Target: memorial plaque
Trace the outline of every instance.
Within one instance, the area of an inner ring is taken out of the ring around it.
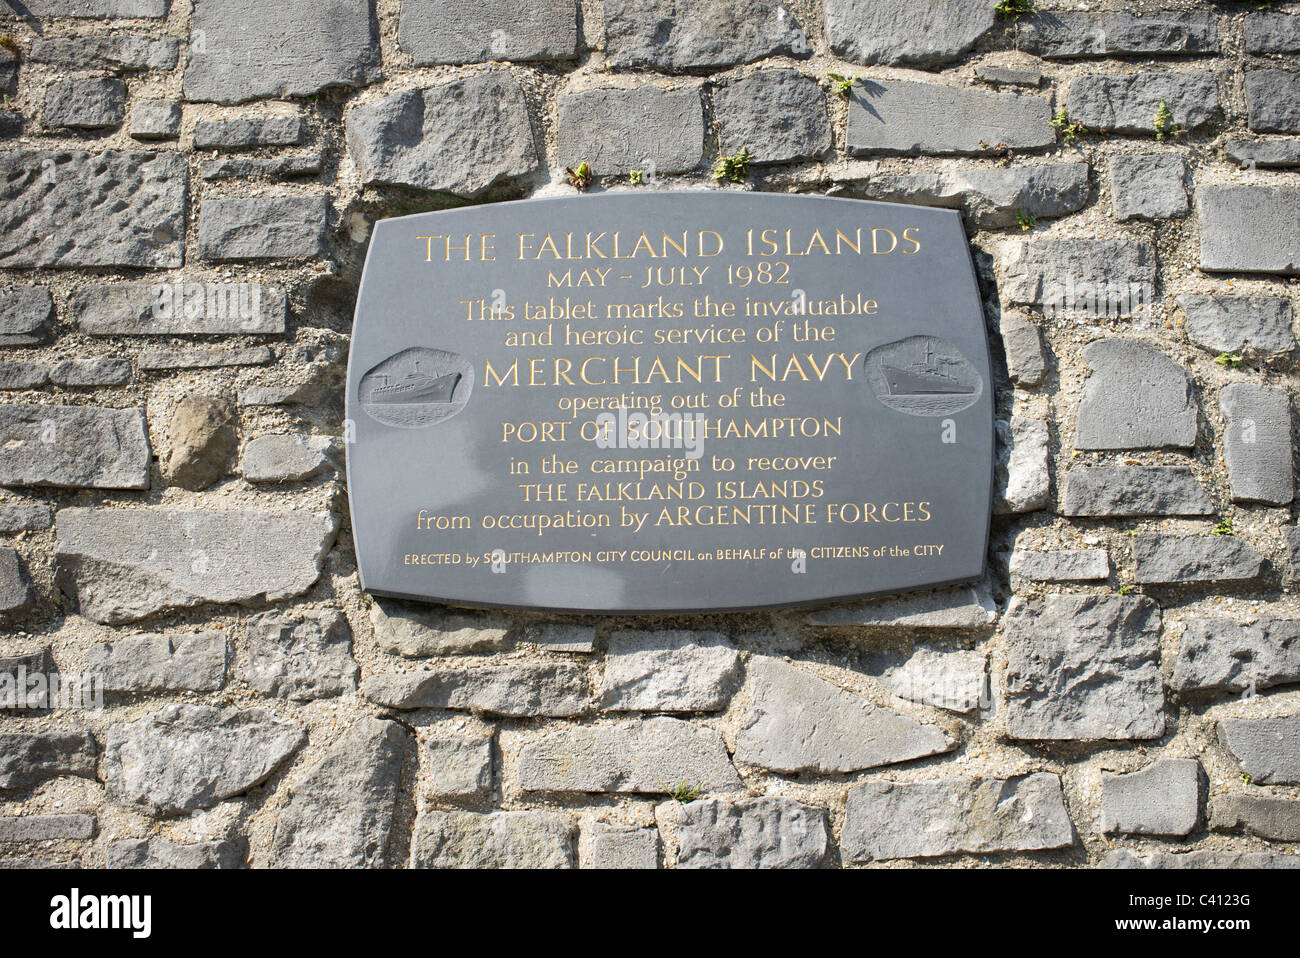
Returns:
[[[985,327],[966,236],[954,211],[843,199],[746,193],[648,191],[505,203],[384,220],[375,225],[356,309],[347,382],[348,476],[354,538],[363,587],[375,593],[457,604],[586,611],[701,611],[812,603],[945,584],[981,576],[985,562],[993,470],[993,401]]]

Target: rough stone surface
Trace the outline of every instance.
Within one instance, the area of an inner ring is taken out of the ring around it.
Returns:
[[[191,490],[202,490],[221,478],[230,469],[238,444],[238,418],[235,403],[228,397],[197,394],[184,396],[165,422],[165,453],[160,458],[163,471],[170,483]]]
[[[1082,353],[1091,371],[1078,412],[1075,448],[1085,450],[1113,450],[1159,448],[1191,448],[1196,443],[1198,411],[1188,370],[1148,343],[1131,339],[1104,339],[1089,344]]]
[[[979,228],[999,228],[1017,225],[1026,214],[1038,219],[1061,216],[1085,207],[1089,196],[1088,165],[1076,162],[1053,162],[1029,166],[995,167],[967,165],[954,166],[932,172],[889,172],[872,175],[862,188],[863,194],[870,199],[961,209],[965,222]]]
[[[1011,514],[1029,512],[1043,508],[1048,504],[1050,495],[1049,444],[1049,429],[1046,421],[1014,413],[1009,422],[1000,419],[996,424],[998,440],[998,457],[995,464],[994,511],[998,514]]]
[[[1300,73],[1278,70],[1248,70],[1245,74],[1245,90],[1250,130],[1262,133],[1300,133],[1300,77]]]
[[[45,123],[55,129],[90,130],[121,125],[125,115],[126,87],[121,80],[106,78],[85,78],[53,81],[45,90]]]
[[[422,775],[421,792],[428,800],[487,797],[493,786],[493,753],[494,731],[491,725],[467,716],[445,715],[437,718],[419,731],[419,758]]]
[[[240,458],[239,471],[249,482],[295,482],[307,480],[333,468],[339,445],[332,437],[281,434],[256,438],[247,443]]]
[[[975,76],[983,81],[997,85],[1006,85],[1036,87],[1041,84],[1043,75],[1040,67],[1028,65],[1024,66],[1009,66],[980,64],[975,67]]]
[[[584,668],[567,663],[507,664],[476,667],[444,667],[434,671],[417,671],[371,675],[363,681],[363,693],[371,702],[397,709],[439,708],[474,711],[506,716],[570,716],[582,713],[589,706],[589,692]]]
[[[838,773],[857,771],[950,751],[956,744],[939,728],[871,704],[860,697],[782,660],[764,656],[752,659],[748,667],[749,707],[742,718],[735,751],[737,761],[785,773],[815,772]]]
[[[177,65],[179,53],[179,41],[171,37],[155,38],[143,35],[122,32],[113,34],[54,38],[36,38],[25,56],[30,62],[41,63],[72,70],[101,70],[117,72],[156,70],[170,71]]]
[[[50,383],[66,387],[84,387],[122,385],[130,381],[131,375],[131,365],[129,360],[117,358],[98,358],[100,359],[70,360],[61,362],[52,367],[49,372]]]
[[[34,597],[29,576],[20,556],[15,549],[0,546],[0,612],[14,612],[24,609],[34,601]]]
[[[1189,468],[1181,466],[1075,466],[1067,475],[1063,512],[1066,516],[1117,517],[1152,515],[1209,515],[1214,513],[1213,503]]]
[[[612,711],[653,711],[676,712],[715,711],[725,708],[740,677],[740,657],[734,645],[721,633],[666,630],[662,631],[621,631],[611,634],[599,702],[601,709]]]
[[[569,815],[552,811],[500,811],[484,814],[475,812],[426,809],[418,814],[412,839],[411,868],[456,868],[549,869],[574,867],[576,861],[575,824]]]
[[[789,869],[817,867],[825,857],[828,841],[824,810],[783,797],[756,797],[733,801],[713,798],[700,799],[686,803],[670,803],[657,806],[656,818],[668,838],[668,848],[679,869]]]
[[[1300,141],[1283,138],[1261,140],[1229,139],[1224,145],[1224,152],[1227,157],[1247,168],[1286,168],[1300,166]]]
[[[1286,798],[1237,793],[1228,793],[1214,796],[1211,807],[1211,827],[1217,830],[1237,830],[1266,839],[1283,842],[1300,842],[1300,801]]]
[[[235,869],[246,867],[247,843],[242,839],[209,841],[192,844],[182,844],[157,836],[145,839],[128,839],[112,843],[105,849],[105,865],[111,869]]]
[[[206,259],[217,261],[256,259],[300,259],[324,255],[328,220],[328,201],[324,196],[280,195],[257,197],[219,197],[204,199],[199,217],[199,253]]]
[[[41,690],[31,683],[35,676],[49,677],[58,671],[50,649],[46,647],[33,652],[10,656],[0,657],[0,709],[20,711],[30,708],[48,708],[50,703],[48,686]]]
[[[183,116],[180,104],[170,100],[156,99],[158,100],[138,100],[133,103],[130,112],[127,131],[132,138],[140,140],[167,140],[179,138]]]
[[[172,269],[183,265],[188,164],[183,156],[174,153],[17,150],[0,154],[0,267],[77,267],[112,266]]]
[[[960,632],[981,632],[991,629],[996,620],[996,612],[991,597],[968,586],[873,600],[863,603],[848,604],[809,613],[805,621],[812,626],[865,628],[879,630],[950,630]]]
[[[1246,17],[1244,29],[1246,51],[1250,53],[1277,53],[1300,52],[1300,22],[1293,14],[1279,12],[1253,12]]]
[[[183,815],[209,807],[263,783],[307,740],[302,724],[261,709],[224,709],[195,705],[168,705],[137,722],[112,724],[108,729],[101,774],[110,795],[119,802],[157,816]]]
[[[1037,14],[1018,23],[1019,48],[1026,52],[1050,59],[1136,55],[1215,53],[1219,48],[1217,25],[1212,11],[1164,11],[1137,17],[1126,13],[1100,13],[1061,10]]]
[[[1144,596],[1055,594],[1040,600],[1013,599],[1003,619],[1006,661],[1004,714],[1008,736],[1016,739],[1043,740],[1146,739],[1161,737],[1165,728],[1159,642],[1161,615],[1158,605]]]
[[[1138,219],[1157,220],[1178,217],[1186,214],[1189,208],[1186,184],[1187,172],[1186,160],[1179,154],[1150,154],[1118,155],[1111,158],[1109,166],[1114,215],[1121,220]]]
[[[349,151],[365,184],[415,187],[473,198],[496,184],[532,172],[539,163],[522,87],[505,71],[494,71],[436,86],[406,90],[356,107],[349,115],[346,128]]]
[[[683,172],[698,167],[703,159],[703,109],[698,88],[667,89],[648,85],[633,89],[602,88],[564,94],[559,97],[558,163],[569,168],[588,161],[593,174],[599,176],[652,168],[657,173]]]
[[[1024,386],[1034,386],[1041,383],[1046,374],[1048,362],[1038,326],[1022,313],[1014,311],[1002,312],[999,328],[1009,375],[1014,383]]]
[[[1201,691],[1239,692],[1260,690],[1280,685],[1300,682],[1300,621],[1263,618],[1252,624],[1242,624],[1228,618],[1194,618],[1189,620],[1180,640],[1171,684],[1173,688],[1184,692]]]
[[[569,727],[547,732],[521,746],[516,761],[516,783],[525,791],[562,792],[667,794],[683,784],[711,792],[725,792],[742,786],[720,735],[713,729],[666,717],[658,717],[611,725]]]
[[[590,653],[594,651],[595,627],[569,623],[543,623],[536,625],[528,626],[519,632],[519,640],[531,643],[543,649],[559,652]]]
[[[205,181],[215,181],[241,179],[292,180],[297,178],[314,176],[320,173],[324,165],[324,159],[320,150],[299,155],[268,157],[226,156],[202,163],[199,174]]]
[[[263,97],[309,96],[332,86],[356,87],[380,78],[380,48],[372,0],[195,0],[191,21],[190,54],[184,77],[185,98],[189,100],[237,103]],[[202,36],[202,51],[196,50],[195,37]]]
[[[149,487],[150,448],[143,409],[110,409],[91,406],[0,404],[0,442],[6,453],[0,460],[0,485],[116,489],[144,489]]]
[[[950,854],[1019,851],[1068,847],[1074,843],[1074,834],[1062,795],[1060,779],[1056,774],[1039,773],[1008,779],[942,778],[904,784],[874,779],[849,790],[841,846],[845,858],[856,862],[941,856]]]
[[[498,617],[472,613],[461,613],[383,598],[374,598],[370,608],[370,617],[379,646],[384,652],[414,658],[441,655],[496,651],[506,645],[509,626]]]
[[[329,748],[322,759],[289,785],[291,799],[277,817],[271,844],[275,865],[288,868],[383,868],[394,864],[389,846],[396,813],[403,764],[410,749],[410,733],[400,724],[367,716],[357,720]]]
[[[579,42],[577,4],[574,0],[549,0],[521,5],[502,0],[471,2],[467,0],[405,0],[401,7],[398,29],[398,42],[401,49],[410,55],[416,65],[458,64],[497,61],[563,60],[577,57]]]
[[[693,4],[684,0],[656,0],[652,4],[629,0],[612,0],[604,5],[605,49],[609,64],[618,69],[646,67],[672,71],[746,63],[776,55],[807,56],[812,50],[803,28],[784,4],[773,0],[705,0]]]
[[[1282,506],[1293,500],[1294,489],[1290,402],[1285,389],[1246,383],[1231,383],[1220,392],[1220,409],[1225,421],[1223,440],[1232,498],[1237,501],[1260,502]]]
[[[305,132],[302,117],[298,111],[283,111],[226,117],[201,118],[196,122],[194,132],[194,145],[196,149],[226,150],[294,145],[301,142]]]
[[[97,749],[96,743],[88,731],[50,730],[49,731],[0,733],[0,789],[26,789],[52,778],[67,775],[95,778]]]
[[[42,504],[12,503],[2,503],[0,507],[0,532],[38,531],[49,528],[53,521],[52,512],[49,506]]]
[[[333,609],[306,611],[289,616],[276,612],[262,613],[248,623],[248,657],[238,676],[253,689],[264,694],[302,701],[333,697],[356,691],[360,671],[352,655],[351,630],[343,614]]]
[[[1105,549],[1051,550],[1034,550],[1017,548],[1012,554],[1009,567],[1012,575],[1018,575],[1037,581],[1056,582],[1105,580],[1109,575],[1109,561]]]
[[[1255,785],[1300,785],[1300,714],[1279,718],[1249,719],[1224,719],[1218,723],[1218,738]]]
[[[924,647],[917,647],[909,653],[881,653],[868,657],[864,663],[868,672],[879,676],[891,693],[910,701],[958,712],[969,713],[989,703],[984,700],[987,686],[986,658],[983,652],[971,650],[941,651]]]
[[[831,149],[833,142],[823,91],[815,80],[794,70],[768,70],[758,72],[726,84],[714,91],[714,113],[718,124],[720,153],[730,156],[745,148],[756,163],[785,162],[821,156]]]
[[[1081,76],[1069,82],[1067,97],[1068,119],[1089,129],[1131,134],[1155,134],[1155,118],[1163,101],[1172,115],[1171,123],[1178,129],[1197,130],[1218,122],[1222,117],[1218,80],[1213,73],[1191,71],[1174,73],[1148,72]]]
[[[996,26],[997,18],[993,6],[978,0],[938,0],[925,4],[912,3],[907,0],[826,0],[824,5],[827,39],[834,53],[854,63],[931,67],[939,66],[959,59]]]
[[[87,814],[41,814],[35,815],[0,817],[0,843],[34,842],[52,840],[89,839],[95,835],[97,823],[96,816]]]
[[[87,671],[101,675],[105,690],[126,692],[215,691],[224,686],[228,652],[225,635],[218,631],[188,634],[151,634],[121,637],[110,643],[100,642],[90,648],[86,661]]]
[[[207,602],[257,604],[303,594],[316,581],[337,529],[332,514],[284,511],[125,508],[113,510],[62,508],[56,519],[57,584],[77,600],[81,614],[101,623],[131,622],[163,610],[192,607]]]
[[[1143,534],[1132,541],[1132,551],[1136,562],[1135,581],[1146,584],[1221,583],[1247,581],[1257,578],[1262,571],[1263,559],[1252,547],[1234,536],[1176,536]]]
[[[112,18],[165,18],[172,0],[23,0],[22,7],[29,15],[37,17],[69,17],[103,19]]]
[[[661,845],[657,829],[611,825],[603,822],[589,822],[582,825],[579,841],[579,867],[585,869],[624,869],[653,870],[659,868]]]
[[[850,154],[899,153],[975,154],[1003,144],[1012,149],[1032,149],[1054,144],[1057,135],[1050,125],[1051,113],[1049,101],[1039,97],[989,92],[985,90],[909,80],[873,79],[855,84],[849,105],[846,147]]]
[[[26,346],[42,344],[49,339],[50,327],[53,317],[53,302],[48,288],[35,286],[21,286],[0,291],[0,346]]]
[[[1067,315],[1077,313],[1128,314],[1134,304],[1129,302],[1139,292],[1154,289],[1156,274],[1156,250],[1146,241],[1094,239],[1045,238],[1006,241],[1001,248],[999,259],[1005,275],[999,289],[1004,302],[1043,307],[1045,311]]]
[[[1237,296],[1186,294],[1176,299],[1186,318],[1185,325],[1189,341],[1213,353],[1236,352],[1253,349],[1264,352],[1290,352],[1298,345],[1292,329],[1293,311],[1289,300],[1282,297]]]
[[[1210,869],[1261,869],[1300,868],[1300,856],[1277,855],[1263,852],[1238,852],[1207,849],[1183,853],[1157,852],[1147,855],[1140,855],[1125,849],[1109,852],[1100,867],[1118,869],[1152,869],[1156,870],[1183,869],[1205,870]]]
[[[1267,273],[1300,275],[1300,232],[1294,228],[1300,216],[1300,188],[1252,186],[1205,186],[1198,189],[1196,198],[1201,229],[1200,264],[1203,270]]]
[[[140,352],[137,362],[138,366],[142,371],[215,368],[230,366],[264,365],[272,361],[273,355],[269,347],[261,346],[239,349],[232,349],[221,347],[198,347],[178,349],[147,349]]]
[[[1196,829],[1200,816],[1199,798],[1201,771],[1197,760],[1185,759],[1161,759],[1138,771],[1125,774],[1102,774],[1102,807],[1100,827],[1102,832],[1109,833],[1186,836]]]
[[[287,301],[284,289],[258,282],[203,282],[193,279],[177,284],[134,284],[88,285],[78,290],[72,297],[67,311],[83,333],[100,336],[127,335],[157,335],[280,334],[286,329]]]

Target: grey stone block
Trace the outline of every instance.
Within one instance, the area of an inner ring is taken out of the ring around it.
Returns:
[[[195,491],[204,489],[225,475],[232,464],[237,446],[238,414],[233,400],[227,395],[214,396],[191,393],[184,395],[164,421],[162,449],[158,457],[163,474],[172,485]]]
[[[1213,514],[1214,504],[1189,468],[1178,466],[1075,466],[1067,475],[1062,514],[1069,516],[1096,517],[1122,517],[1151,515],[1188,516]]]
[[[716,711],[725,708],[740,678],[740,656],[734,645],[721,633],[680,630],[616,631],[610,636],[599,703],[602,710],[673,712]]]
[[[1225,421],[1224,450],[1233,500],[1261,502],[1273,505],[1284,505],[1293,501],[1294,489],[1290,402],[1285,389],[1246,383],[1230,383],[1220,391],[1220,409]]]
[[[1158,220],[1183,216],[1188,212],[1189,204],[1186,185],[1187,169],[1185,160],[1179,154],[1120,154],[1110,160],[1110,171],[1113,213],[1120,220],[1139,219]]]
[[[871,199],[960,209],[967,224],[979,228],[999,228],[1017,225],[1021,216],[1028,214],[1038,218],[1057,217],[1084,208],[1089,196],[1088,164],[1073,162],[1055,162],[1030,166],[994,167],[965,165],[949,167],[937,172],[909,173],[880,173],[872,175],[862,188],[863,195]]]
[[[828,837],[824,810],[783,797],[751,797],[733,801],[714,798],[660,805],[656,809],[656,818],[678,869],[801,869],[818,867],[826,855]]]
[[[577,715],[585,711],[590,701],[585,669],[568,663],[509,664],[474,667],[449,666],[433,671],[418,671],[370,675],[363,681],[362,694],[376,704],[399,709],[436,708],[473,711],[505,716],[544,716],[563,717]]]
[[[68,730],[49,730],[51,731],[0,733],[0,790],[29,788],[49,779],[67,775],[94,779],[96,772],[97,746],[89,732]]]
[[[69,360],[58,363],[50,368],[49,379],[51,383],[66,387],[83,387],[124,385],[130,381],[132,372],[130,360],[106,357],[97,359]]]
[[[1159,870],[1182,869],[1206,870],[1239,869],[1273,869],[1300,868],[1300,856],[1289,856],[1258,852],[1236,852],[1213,849],[1199,850],[1184,853],[1158,852],[1146,855],[1140,855],[1125,849],[1109,852],[1100,867],[1116,869],[1152,869]]]
[[[1279,12],[1259,12],[1246,15],[1244,31],[1246,52],[1258,54],[1300,52],[1300,21],[1295,15]]]
[[[1246,168],[1284,168],[1300,166],[1300,141],[1282,138],[1260,140],[1230,139],[1224,145],[1224,155]]]
[[[352,655],[352,634],[346,618],[336,609],[298,611],[290,615],[277,612],[264,613],[253,618],[248,625],[248,658],[238,676],[255,691],[299,702],[338,696],[356,691],[360,671]]]
[[[961,853],[982,854],[993,852],[1024,851],[1070,847],[1074,842],[1074,833],[1063,799],[1059,775],[1038,773],[1009,779],[985,779],[953,777],[908,783],[871,780],[849,790],[841,845],[845,858],[853,862],[932,857]]]
[[[1047,358],[1038,326],[1024,314],[1016,311],[1003,311],[999,327],[1010,378],[1019,385],[1034,386],[1041,383],[1047,372]]]
[[[0,547],[0,613],[16,612],[24,609],[33,603],[35,598],[27,571],[23,562],[16,550],[8,547]]]
[[[179,41],[170,37],[156,38],[138,34],[116,32],[111,34],[53,38],[37,38],[32,41],[27,56],[28,60],[70,70],[105,70],[117,72],[155,70],[170,71],[177,65],[179,53]]]
[[[651,870],[659,868],[661,842],[657,829],[612,825],[601,822],[586,822],[582,825],[579,840],[579,867],[585,869],[626,869]]]
[[[22,6],[28,15],[36,17],[68,17],[102,19],[119,18],[161,19],[167,16],[171,0],[22,0]]]
[[[253,439],[246,444],[240,458],[239,471],[249,482],[272,483],[304,481],[334,468],[338,450],[338,442],[330,436],[277,434]]]
[[[706,0],[702,3],[682,0],[611,0],[603,6],[606,56],[611,66],[619,69],[647,67],[670,71],[729,66],[780,55],[807,56],[812,52],[806,34],[787,6],[776,0]]]
[[[173,269],[183,264],[188,166],[185,158],[175,153],[14,150],[0,155],[0,267],[131,267]]]
[[[238,103],[261,98],[305,97],[335,86],[350,88],[364,85],[379,78],[381,60],[377,22],[373,0],[194,0],[191,22],[190,53],[183,80],[186,100]]]
[[[868,673],[877,675],[892,694],[910,701],[958,712],[969,713],[988,703],[986,698],[987,684],[985,653],[973,650],[940,650],[919,646],[909,652],[879,653],[867,657],[862,664]]]
[[[200,255],[209,260],[222,261],[257,259],[303,259],[324,255],[330,205],[324,196],[280,195],[259,197],[217,197],[204,200],[201,207],[198,238]]]
[[[378,644],[384,652],[410,658],[495,651],[505,647],[511,626],[505,617],[488,613],[456,612],[384,598],[374,597],[370,609],[370,616]]]
[[[996,426],[998,441],[998,457],[995,465],[994,514],[1015,514],[1034,511],[1046,507],[1050,498],[1049,433],[1047,421],[1016,413],[1009,420],[998,420]]]
[[[1254,719],[1223,719],[1218,724],[1218,736],[1220,741],[1251,779],[1252,783],[1264,785],[1300,785],[1300,714],[1285,717]]]
[[[30,815],[0,817],[0,843],[23,843],[56,840],[90,839],[96,834],[97,818],[91,814],[36,814]]]
[[[1283,297],[1204,295],[1184,294],[1177,300],[1186,317],[1185,325],[1189,341],[1214,353],[1233,352],[1253,349],[1263,352],[1291,352],[1297,345],[1292,329],[1293,315],[1290,301]]]
[[[111,409],[89,406],[0,404],[0,442],[7,453],[0,461],[0,486],[48,486],[70,488],[145,489],[149,486],[150,449],[143,409]]]
[[[52,298],[47,288],[35,286],[9,288],[0,292],[0,346],[25,346],[42,344],[48,340],[54,311]]]
[[[1161,448],[1192,448],[1196,442],[1198,409],[1193,393],[1190,372],[1151,344],[1134,339],[1102,339],[1089,344],[1083,351],[1083,357],[1091,370],[1078,411],[1075,448],[1083,450],[1115,450]]]
[[[741,787],[741,781],[732,765],[720,734],[713,729],[666,717],[658,717],[610,725],[564,727],[546,732],[521,746],[516,759],[516,782],[525,792],[558,792],[670,794],[677,787],[688,786],[710,792],[733,791]]]
[[[1102,774],[1102,795],[1101,832],[1108,833],[1184,836],[1195,830],[1199,822],[1200,765],[1195,759],[1161,759],[1140,770],[1125,774]]]
[[[922,5],[903,0],[825,0],[824,12],[827,41],[835,55],[856,63],[904,66],[936,67],[960,59],[997,26],[997,17],[992,5],[976,0],[940,0]]]
[[[1160,607],[1144,596],[1054,594],[1040,600],[1013,599],[1003,621],[1006,655],[1004,716],[1008,735],[1013,739],[1036,740],[1156,739],[1164,733],[1164,699],[1160,669]]]
[[[223,709],[194,705],[169,705],[138,721],[109,725],[101,774],[110,795],[117,802],[158,817],[189,814],[240,794],[266,781],[307,739],[301,724],[260,709]]]
[[[1002,143],[1013,149],[1032,149],[1055,144],[1056,135],[1050,124],[1050,103],[1044,98],[908,80],[875,79],[855,84],[849,104],[846,148],[850,154],[895,153],[978,154]]]
[[[573,0],[549,0],[521,5],[505,0],[405,0],[401,6],[398,28],[398,42],[401,50],[411,55],[415,65],[457,64],[498,61],[566,60],[576,58],[579,49],[578,4]]]
[[[1051,59],[1118,56],[1122,55],[1201,54],[1218,52],[1219,48],[1216,20],[1213,11],[1160,11],[1139,17],[1122,12],[1112,13],[1061,10],[1039,13],[1017,23],[1019,47],[1026,52]]]
[[[957,745],[943,730],[880,707],[791,664],[767,656],[753,658],[748,667],[749,706],[740,723],[735,753],[735,760],[783,773],[846,773],[950,751]]]
[[[1300,73],[1280,70],[1250,70],[1245,73],[1244,87],[1248,112],[1248,126],[1252,131],[1262,133],[1300,133]]]
[[[239,838],[201,842],[194,844],[180,844],[158,836],[143,839],[126,839],[112,843],[105,850],[105,865],[111,869],[236,869],[245,867],[248,852],[246,840]]]
[[[106,691],[136,692],[195,691],[216,691],[224,686],[228,651],[225,635],[219,631],[188,634],[151,634],[118,637],[112,642],[95,643],[87,654],[86,671],[99,675]]]
[[[302,511],[214,510],[171,508],[129,508],[123,509],[63,508],[56,517],[56,581],[63,590],[76,598],[81,614],[99,622],[115,624],[137,620],[167,609],[187,608],[209,602],[255,605],[300,595],[315,583],[338,526],[334,515]]]
[[[1201,229],[1200,266],[1204,270],[1300,275],[1300,230],[1295,229],[1300,217],[1300,188],[1251,186],[1205,186],[1198,189],[1196,197]]]
[[[0,391],[20,391],[38,389],[48,383],[50,366],[39,363],[18,362],[14,363],[0,363]]]
[[[302,117],[298,111],[279,110],[274,112],[230,117],[202,118],[195,123],[194,144],[195,149],[228,150],[296,145],[302,142],[305,132]]]
[[[808,625],[834,628],[853,627],[857,629],[914,631],[947,630],[958,632],[984,632],[992,629],[997,617],[992,599],[982,591],[967,586],[915,593],[851,604],[842,604],[809,613],[804,619]]]
[[[411,843],[411,868],[538,869],[573,868],[576,862],[575,836],[577,828],[570,815],[552,811],[499,811],[486,814],[474,812],[424,809],[417,816]]]
[[[1129,74],[1088,75],[1076,78],[1068,84],[1067,111],[1070,120],[1091,129],[1132,134],[1155,134],[1155,118],[1163,101],[1172,115],[1173,127],[1196,131],[1222,119],[1218,81],[1214,74],[1206,72],[1184,72],[1172,73],[1142,72]]]
[[[53,520],[51,507],[44,504],[6,503],[0,505],[0,532],[39,531],[50,527]]]
[[[703,110],[698,88],[668,89],[647,85],[632,89],[598,88],[559,96],[558,163],[569,168],[587,161],[595,176],[626,173],[633,169],[652,169],[659,173],[682,173],[697,168],[703,160]]]
[[[196,369],[269,364],[274,357],[268,346],[243,348],[199,347],[176,349],[147,349],[140,352],[137,363],[141,370],[156,371],[182,369]]]
[[[998,259],[1004,276],[998,290],[1005,303],[1039,306],[1047,313],[1067,317],[1080,315],[1118,317],[1132,314],[1153,295],[1157,266],[1155,248],[1145,241],[1074,238],[1012,239],[1001,244]]]
[[[1005,85],[1038,87],[1042,80],[1042,70],[1035,66],[1009,66],[981,64],[976,66],[975,73],[976,77],[983,81],[997,85]]]
[[[354,108],[347,118],[347,143],[361,179],[366,184],[412,187],[474,197],[500,183],[534,172],[539,161],[522,88],[506,71],[496,70],[435,86],[405,90]]]
[[[72,295],[68,311],[82,333],[99,336],[136,335],[166,335],[276,334],[285,332],[287,316],[287,300],[283,289],[256,282],[200,281],[196,276],[183,282],[162,284],[121,284],[84,286]]]
[[[428,800],[486,797],[493,788],[493,747],[495,734],[492,726],[468,716],[443,715],[419,730],[419,761],[421,768],[421,792]]]
[[[119,126],[125,117],[126,85],[120,80],[108,78],[85,78],[53,81],[46,89],[44,114],[47,126],[57,129],[96,129]]]
[[[205,181],[218,181],[243,178],[271,180],[288,180],[314,176],[320,173],[324,166],[323,153],[317,151],[300,155],[266,157],[227,156],[201,163],[200,174]]]
[[[1013,552],[1010,562],[1010,573],[1037,581],[1053,582],[1105,580],[1109,575],[1109,561],[1105,549],[1054,550],[1036,551],[1018,548]]]
[[[1266,839],[1281,842],[1300,842],[1300,801],[1285,798],[1233,792],[1214,796],[1211,807],[1211,827],[1217,830],[1240,831]]]
[[[1253,624],[1242,624],[1228,618],[1194,618],[1188,621],[1179,643],[1171,685],[1179,691],[1253,692],[1275,686],[1300,682],[1300,621],[1264,618]]]
[[[1250,581],[1262,573],[1263,558],[1245,542],[1233,536],[1199,536],[1139,535],[1131,544],[1136,563],[1135,582],[1147,584],[1224,583]]]
[[[756,163],[789,162],[821,156],[832,148],[833,142],[824,94],[816,80],[794,70],[766,70],[729,82],[715,90],[713,100],[719,138],[719,152],[730,156],[745,148]]]

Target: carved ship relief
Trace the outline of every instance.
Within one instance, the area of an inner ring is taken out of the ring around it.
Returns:
[[[382,423],[399,428],[424,428],[450,419],[464,408],[472,393],[474,378],[472,365],[463,357],[450,351],[426,347],[412,347],[399,352],[373,367],[360,378],[357,400],[368,415]]]
[[[974,404],[983,392],[983,380],[979,373],[951,344],[933,336],[914,336],[872,349],[865,359],[865,373],[878,399],[889,408],[909,415],[928,416],[950,415]]]

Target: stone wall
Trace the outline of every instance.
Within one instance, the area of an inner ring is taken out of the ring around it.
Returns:
[[[104,708],[41,707],[0,712],[0,857],[4,864],[710,866],[1295,864],[1300,830],[1300,621],[1290,586],[1299,539],[1293,517],[1294,277],[1300,273],[1300,4],[1094,4],[1148,15],[1063,9],[1014,22],[994,15],[994,0],[591,0],[484,0],[26,0],[27,18],[0,14],[0,538],[0,671],[103,676]],[[812,610],[650,619],[510,615],[375,602],[358,590],[342,471],[342,379],[353,300],[370,227],[377,218],[471,202],[570,193],[563,169],[588,161],[598,190],[704,188],[817,193],[960,208],[972,237],[1000,377],[1000,489],[987,582],[948,591]],[[754,159],[744,184],[714,183],[712,164],[744,146]]]

